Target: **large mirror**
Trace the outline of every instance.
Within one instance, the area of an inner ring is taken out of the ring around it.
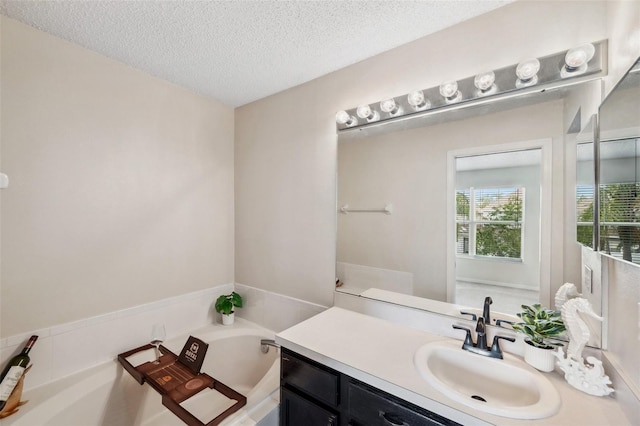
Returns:
[[[462,309],[480,310],[485,296],[494,298],[493,311],[500,311],[512,318],[522,303],[540,302],[552,307],[552,296],[563,281],[563,245],[579,254],[580,247],[573,239],[565,243],[562,209],[552,209],[551,202],[562,203],[566,190],[575,191],[572,181],[570,188],[564,188],[564,164],[562,158],[567,127],[563,121],[564,99],[550,92],[544,101],[495,112],[485,110],[476,116],[407,130],[345,138],[338,137],[338,193],[337,276],[341,291],[426,309],[457,316]],[[470,202],[475,197],[476,211],[483,214],[465,218],[457,214],[456,203]],[[506,238],[514,251],[507,247],[497,248]],[[485,239],[485,247],[479,247],[478,234]],[[543,180],[550,189],[542,192]],[[499,279],[491,273],[500,270]],[[510,211],[519,206],[519,213]],[[580,90],[579,84],[570,90]]]
[[[599,110],[599,214],[600,228],[598,249],[603,253],[630,262],[640,264],[640,59],[631,69],[604,101]]]

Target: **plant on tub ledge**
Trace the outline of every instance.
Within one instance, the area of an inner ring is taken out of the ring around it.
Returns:
[[[234,291],[230,294],[226,295],[222,295],[218,297],[215,303],[215,311],[221,313],[223,325],[232,325],[234,321],[234,317],[235,307],[241,308],[243,305],[242,297]]]
[[[516,315],[523,321],[512,325],[513,329],[525,335],[525,361],[540,371],[549,372],[554,370],[555,362],[554,349],[558,346],[562,346],[562,343],[549,339],[556,338],[565,332],[565,326],[561,317],[561,313],[550,309],[542,308],[540,304],[535,304],[531,306],[525,305],[520,306],[524,310]]]

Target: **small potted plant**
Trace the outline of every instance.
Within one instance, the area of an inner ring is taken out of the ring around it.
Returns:
[[[559,337],[565,330],[565,327],[561,317],[561,313],[550,309],[542,308],[540,304],[535,304],[531,306],[525,305],[520,306],[524,310],[516,315],[523,321],[512,325],[513,329],[525,335],[525,361],[539,370],[549,372],[554,370],[556,357],[553,355],[555,347],[562,346],[562,343],[550,339]]]
[[[231,325],[234,321],[234,317],[235,307],[241,308],[243,306],[243,302],[241,296],[234,291],[230,294],[224,295],[219,296],[215,303],[215,311],[221,313],[222,317],[222,321],[223,325]]]

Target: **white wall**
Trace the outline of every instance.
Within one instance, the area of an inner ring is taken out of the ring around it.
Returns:
[[[1,120],[1,171],[9,175],[11,185],[1,192],[1,263],[1,336],[9,336],[114,311],[234,281],[233,152],[233,110],[225,106],[7,18],[1,16]]]
[[[518,1],[474,19],[291,89],[237,109],[236,116],[236,281],[322,304],[330,304],[334,284],[336,144],[334,115],[336,111],[379,100],[386,96],[406,93],[415,88],[436,86],[446,79],[463,78],[485,70],[513,64],[525,56],[543,56],[581,43],[606,39],[605,26],[606,2],[537,2]],[[563,236],[564,198],[560,192],[554,199],[553,246],[558,249],[561,257],[564,246]],[[562,284],[564,272],[560,260],[552,269],[552,282]],[[554,171],[564,167],[563,148],[553,158]],[[554,176],[553,187],[563,187],[564,176],[560,173]],[[445,181],[444,160],[440,173],[433,171],[433,178]],[[439,142],[444,144],[448,138],[442,136]]]

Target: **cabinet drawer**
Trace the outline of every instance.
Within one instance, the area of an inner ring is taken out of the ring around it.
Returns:
[[[296,354],[283,349],[281,357],[281,378],[284,383],[291,386],[328,405],[334,407],[338,406],[339,386],[339,373]]]
[[[319,406],[307,400],[303,397],[285,388],[281,388],[280,421],[280,425],[285,426],[338,426],[338,415]]]
[[[427,426],[456,425],[458,424],[429,411],[400,400],[380,391],[359,382],[350,381],[348,385],[348,403],[350,416],[353,425],[372,426]]]

